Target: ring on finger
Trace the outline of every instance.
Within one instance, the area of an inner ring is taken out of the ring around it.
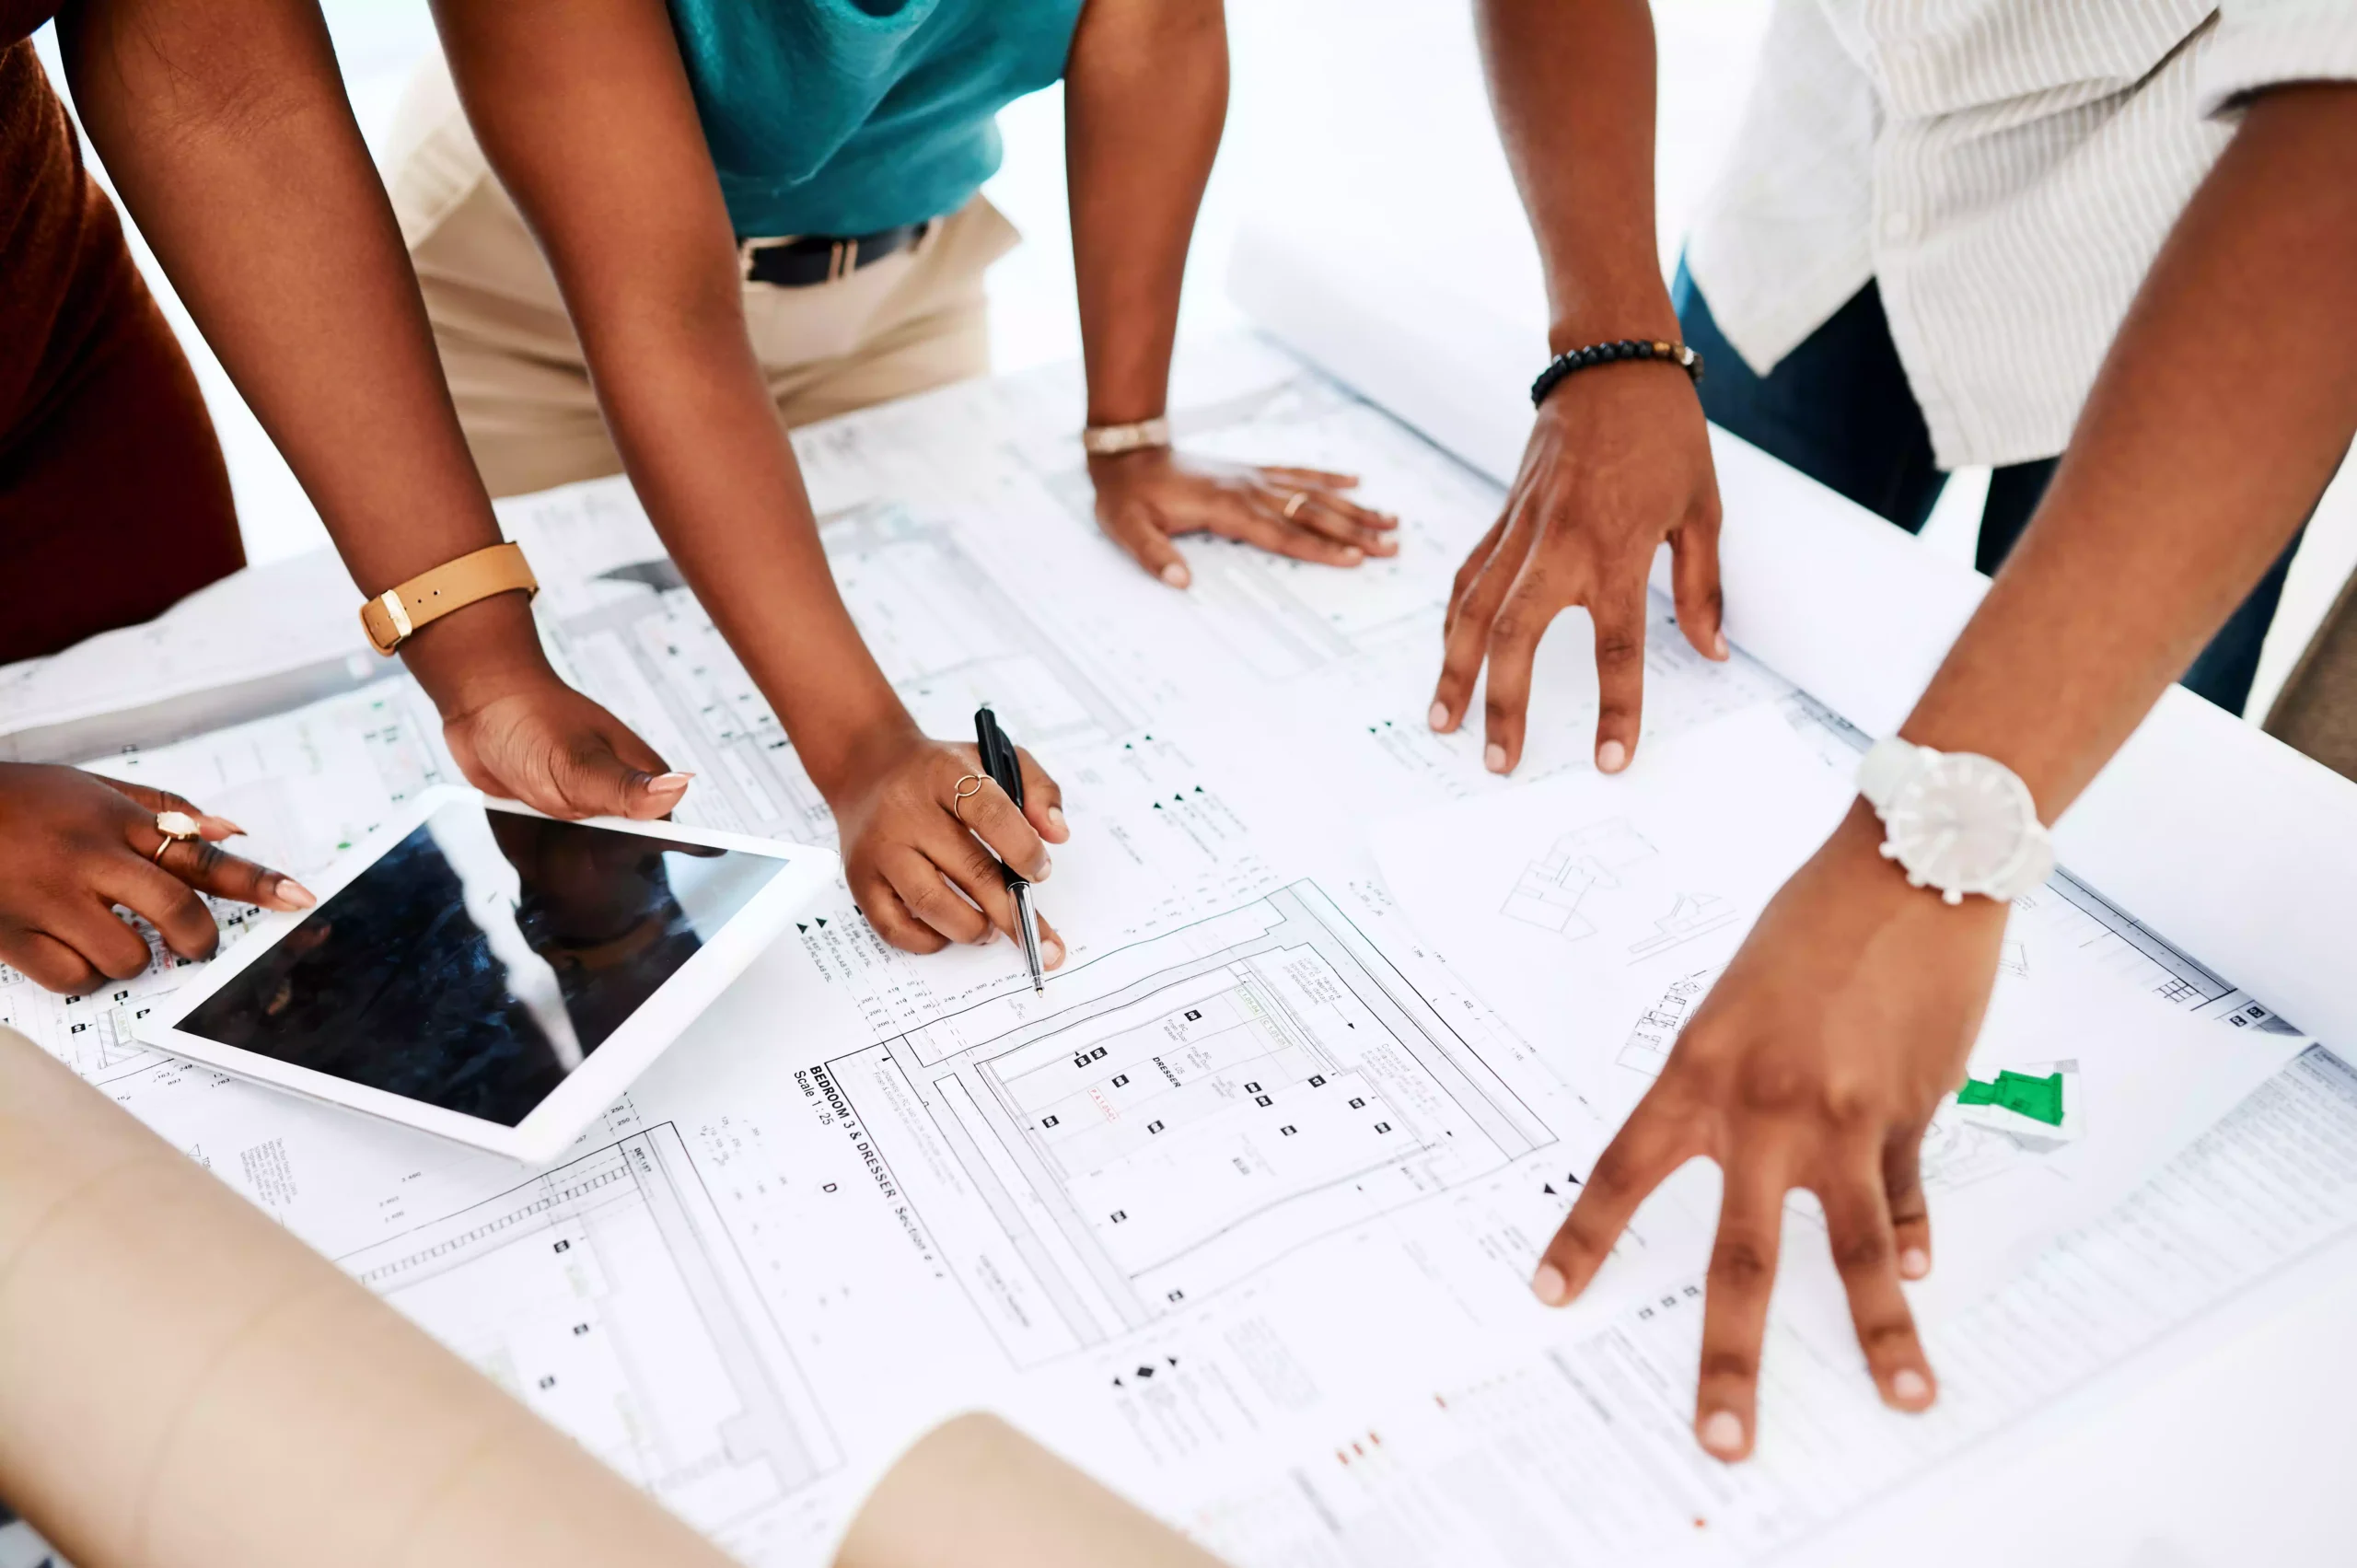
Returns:
[[[952,805],[953,815],[963,824],[962,805],[980,792],[986,781],[980,775],[970,772],[961,776],[955,787]]]
[[[1308,491],[1296,490],[1290,494],[1282,510],[1283,517],[1288,521],[1295,521],[1301,507],[1310,499]]]
[[[163,854],[175,842],[193,841],[202,836],[198,820],[187,813],[174,809],[157,812],[153,823],[162,838],[151,857],[159,865]]]

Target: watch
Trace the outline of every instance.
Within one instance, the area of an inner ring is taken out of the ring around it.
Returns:
[[[379,655],[390,656],[416,631],[444,616],[486,598],[515,590],[535,595],[539,586],[518,545],[507,541],[474,552],[412,578],[364,603],[359,613],[366,636]]]
[[[1859,767],[1858,787],[1885,825],[1881,854],[1898,863],[1912,886],[1936,888],[1947,904],[1959,904],[1966,894],[1979,894],[2006,903],[2041,886],[2055,866],[2051,836],[2038,818],[2029,787],[2012,770],[1991,757],[1971,753],[1945,753],[1891,737],[1875,743]]]

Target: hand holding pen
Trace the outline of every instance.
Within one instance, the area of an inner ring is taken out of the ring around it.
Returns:
[[[1019,812],[1025,803],[1020,758],[1014,744],[998,724],[992,709],[986,703],[975,713],[977,745],[983,770]],[[1012,866],[1002,863],[1001,872],[1004,886],[1013,902],[1015,935],[1022,949],[1036,994],[1044,993],[1041,927],[1032,901],[1030,882]],[[969,797],[961,783],[959,803]],[[1061,944],[1057,944],[1056,961],[1062,961]],[[977,781],[974,793],[981,791]]]

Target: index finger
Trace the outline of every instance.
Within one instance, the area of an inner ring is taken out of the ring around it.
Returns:
[[[274,910],[297,911],[312,907],[317,902],[313,894],[291,877],[229,854],[208,841],[175,841],[166,845],[157,862],[165,872],[198,891]]]
[[[100,783],[124,796],[150,813],[179,811],[195,819],[203,837],[209,840],[219,840],[243,835],[244,830],[229,820],[205,811],[180,795],[152,786],[99,774],[91,774]]]

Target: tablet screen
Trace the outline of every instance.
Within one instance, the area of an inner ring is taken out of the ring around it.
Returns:
[[[787,864],[780,859],[489,808],[474,798],[446,804],[180,1021],[179,1028],[212,1040],[504,1126],[516,1126]]]

